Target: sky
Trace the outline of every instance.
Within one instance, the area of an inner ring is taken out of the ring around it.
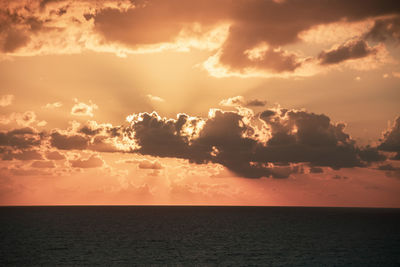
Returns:
[[[0,205],[226,205],[400,207],[400,3],[396,0],[236,0],[157,0],[119,1],[73,0],[12,1],[2,0],[0,8]]]

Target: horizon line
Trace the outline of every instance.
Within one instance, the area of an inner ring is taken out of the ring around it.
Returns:
[[[155,205],[150,204],[150,205],[121,204],[117,205],[100,204],[96,204],[90,205],[82,204],[72,205],[65,204],[61,205],[0,205],[0,208],[14,207],[16,208],[21,207],[245,207],[268,208],[340,208],[347,209],[345,208],[354,209],[400,209],[400,207],[370,206],[372,207],[366,206],[300,206],[302,205],[297,206],[287,205],[276,206],[270,205],[272,206],[264,205],[187,205],[183,204],[177,205],[165,205],[161,204]]]

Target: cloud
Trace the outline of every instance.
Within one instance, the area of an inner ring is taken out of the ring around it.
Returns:
[[[38,127],[43,127],[47,125],[47,122],[43,120],[39,122],[36,124]]]
[[[235,96],[237,97],[233,97],[220,101],[219,105],[224,106],[231,107],[240,106],[244,105],[244,97],[240,96]]]
[[[93,117],[93,111],[96,109],[98,109],[98,106],[90,101],[89,100],[89,104],[88,104],[81,102],[80,102],[76,99],[74,100],[76,104],[73,106],[71,110],[71,114],[77,116],[88,116]]]
[[[36,116],[35,112],[31,111],[27,111],[22,114],[20,114],[16,113],[16,117],[15,117],[17,124],[21,125],[22,126],[28,126],[36,121]]]
[[[383,138],[378,146],[359,147],[345,130],[346,124],[332,122],[328,116],[302,110],[278,108],[269,108],[257,113],[243,106],[250,102],[239,96],[221,100],[221,104],[235,107],[234,111],[225,111],[218,109],[211,109],[207,118],[194,117],[181,113],[174,119],[159,116],[156,112],[133,114],[127,117],[128,124],[118,126],[92,121],[76,125],[66,130],[56,129],[41,132],[29,127],[0,132],[0,152],[3,160],[38,161],[53,161],[66,159],[65,153],[59,151],[80,150],[84,153],[93,153],[89,151],[113,153],[133,153],[152,156],[184,159],[197,164],[217,163],[238,176],[250,178],[270,177],[284,178],[296,173],[303,173],[308,170],[312,173],[317,173],[319,168],[328,167],[333,169],[374,166],[387,163],[387,152],[398,153],[393,159],[400,159],[400,118],[397,118],[392,127],[383,133]],[[80,158],[71,159],[71,153],[67,153],[70,165],[79,168],[92,168],[89,166],[103,166],[104,162],[97,154],[84,159]],[[139,168],[156,170],[163,168],[159,161],[135,161]],[[51,163],[32,163],[31,167],[47,166]],[[79,154],[82,152],[76,151],[72,154]]]
[[[142,159],[130,159],[126,160],[118,161],[120,163],[134,164],[138,164],[138,168],[141,169],[148,169],[159,170],[164,168],[164,166],[160,164],[157,160],[153,161],[145,159],[141,160]]]
[[[48,151],[45,156],[49,160],[64,160],[65,158],[65,156],[61,153],[57,151]]]
[[[129,140],[122,140],[121,133],[121,126],[114,127],[110,124],[99,124],[94,121],[89,121],[82,126],[76,126],[76,129],[71,129],[68,131],[64,131],[57,129],[51,131],[49,140],[52,147],[62,150],[89,150],[101,152],[115,152],[119,151],[122,152],[129,151],[133,145]]]
[[[11,160],[15,159],[24,161],[35,160],[42,160],[43,158],[40,152],[36,150],[22,150],[24,151],[17,152],[7,151],[3,156],[3,160]]]
[[[323,168],[317,167],[311,167],[310,169],[310,173],[323,173],[323,171],[324,173]]]
[[[266,143],[266,146],[260,150],[261,159],[274,162],[308,162],[316,166],[328,166],[334,168],[362,166],[362,164],[358,156],[358,152],[354,142],[349,135],[344,132],[345,126],[343,123],[332,123],[327,115],[310,113],[302,111],[280,109],[278,110],[270,110],[269,113],[263,113],[259,116],[268,126],[271,132],[271,136]]]
[[[120,135],[120,128],[122,127],[118,126],[114,127],[112,124],[106,123],[100,124],[95,121],[90,120],[85,123],[78,131],[78,133],[81,133],[89,136],[102,135],[110,135],[111,137],[115,137]]]
[[[44,106],[43,107],[43,108],[48,109],[53,109],[62,107],[62,103],[60,102],[56,102],[52,103],[49,103]]]
[[[389,163],[387,164],[385,164],[378,166],[379,171],[380,170],[385,171],[385,173],[387,177],[391,177],[400,178],[400,167],[396,167]]]
[[[147,95],[147,96],[150,101],[159,102],[164,102],[166,101],[162,98],[157,96],[154,96],[150,94]]]
[[[368,20],[375,20],[374,24],[365,36],[366,40],[385,41],[398,38],[398,29],[400,8],[396,1],[386,0],[323,1],[313,0],[289,1],[264,1],[260,0],[239,2],[226,0],[215,1],[209,0],[202,1],[155,0],[138,2],[130,1],[117,2],[111,1],[51,1],[45,5],[38,1],[22,1],[11,4],[7,2],[0,4],[0,51],[7,55],[30,55],[60,53],[80,53],[87,50],[102,52],[111,52],[121,56],[131,53],[140,53],[157,52],[166,50],[187,51],[193,48],[214,51],[214,55],[207,60],[209,73],[215,76],[224,76],[215,69],[220,66],[225,74],[243,75],[286,76],[290,75],[309,76],[316,72],[308,69],[314,59],[297,51],[291,51],[288,46],[307,40],[302,33],[319,27],[325,30],[331,38],[335,33],[321,26],[326,25],[363,23]],[[359,27],[347,27],[349,38],[361,37]],[[215,64],[214,68],[210,68],[211,60]]]
[[[24,127],[26,128],[15,129],[10,131],[6,131],[0,132],[0,146],[6,147],[10,147],[14,148],[23,149],[39,146],[41,142],[41,139],[40,134],[33,129],[28,127]]]
[[[71,160],[69,161],[72,167],[79,168],[95,168],[100,167],[104,165],[104,162],[99,156],[93,155],[87,159],[83,159]]]
[[[308,29],[299,33],[298,37],[303,41],[311,45],[315,44],[322,45],[330,45],[340,43],[344,43],[347,41],[361,36],[372,27],[374,23],[374,19],[369,18],[369,19],[358,21],[354,21],[342,20],[335,22],[325,24],[321,24],[315,25]]]
[[[141,113],[133,117],[131,121],[131,128],[134,133],[134,137],[140,148],[137,152],[147,155],[170,157],[181,157],[187,153],[188,153],[188,137],[182,134],[182,128],[188,121],[188,116],[184,114],[179,114],[177,120],[163,118],[159,117],[157,113],[153,112],[154,113]]]
[[[5,107],[11,105],[14,100],[14,95],[8,94],[9,95],[4,95],[0,96],[0,107]]]
[[[55,167],[54,162],[50,161],[34,161],[33,163],[32,161],[31,167],[36,168],[53,168]]]
[[[379,152],[378,148],[376,147],[366,146],[368,147],[366,147],[359,151],[358,156],[359,154],[360,159],[366,162],[377,162],[386,160],[386,156],[380,153]]]
[[[399,170],[399,168],[397,168],[390,164],[384,164],[377,167],[379,168],[377,169],[381,170],[392,171]]]
[[[12,113],[8,115],[1,116],[0,119],[0,123],[3,124],[8,124],[12,122],[14,122],[18,124],[19,126],[23,126],[27,127],[36,122],[36,113],[32,111],[27,111],[23,113]]]
[[[265,106],[267,102],[263,100],[253,99],[249,100],[245,100],[244,97],[240,96],[235,96],[237,97],[233,97],[225,99],[221,101],[220,101],[219,105],[229,107],[245,106],[246,107],[261,107]]]
[[[400,16],[395,16],[395,17],[380,19],[375,20],[373,27],[363,36],[367,39],[370,39],[374,41],[383,42],[388,41],[393,42],[398,44],[400,41]]]
[[[132,116],[131,129],[134,133],[133,137],[139,147],[131,152],[154,156],[182,158],[200,164],[209,162],[221,164],[239,176],[252,178],[267,177],[286,177],[301,170],[296,164],[306,163],[318,167],[326,166],[336,169],[346,167],[362,167],[374,161],[381,161],[385,159],[377,150],[370,147],[366,148],[358,148],[348,134],[344,133],[345,125],[341,123],[333,124],[326,115],[310,113],[304,111],[280,109],[262,111],[259,117],[251,114],[244,115],[239,112],[214,110],[206,121],[199,118],[189,120],[190,116],[183,114],[178,115],[177,119],[162,118],[155,113],[142,113]],[[268,136],[266,140],[261,137]]]
[[[264,107],[267,103],[268,102],[264,100],[252,99],[246,102],[245,106],[250,107]]]
[[[154,161],[154,162],[146,160],[143,160],[139,162],[138,167],[141,169],[151,169],[156,170],[163,169],[163,167],[158,161]]]
[[[362,58],[377,53],[377,50],[368,46],[368,44],[363,40],[359,40],[357,41],[351,41],[341,45],[339,47],[320,53],[318,57],[322,65],[337,64],[346,60]]]
[[[19,48],[27,45],[30,40],[29,34],[33,31],[37,21],[33,18],[29,20],[15,13],[11,13],[6,9],[0,9],[0,24],[2,25],[0,28],[0,51],[7,53],[8,52],[13,52]]]
[[[303,60],[299,56],[292,52],[286,51],[279,47],[271,48],[269,47],[259,50],[256,43],[251,44],[245,43],[244,45],[242,40],[240,43],[236,36],[238,34],[234,32],[231,27],[231,33],[221,50],[221,53],[218,59],[221,65],[232,71],[239,71],[247,69],[262,70],[275,73],[293,72],[302,65]],[[256,56],[251,56],[254,49],[258,51]],[[233,37],[233,40],[228,39]],[[242,43],[243,47],[240,46]]]
[[[400,117],[397,117],[394,122],[391,128],[386,131],[383,133],[383,137],[381,141],[381,143],[378,147],[380,150],[390,152],[395,152],[397,153],[394,159],[400,160]]]
[[[89,139],[81,135],[76,134],[72,135],[64,134],[55,131],[50,134],[50,142],[52,146],[58,149],[65,150],[75,150],[73,149],[79,150],[86,149],[88,146]]]

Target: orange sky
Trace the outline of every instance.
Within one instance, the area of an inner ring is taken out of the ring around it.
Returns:
[[[400,71],[400,6],[398,1],[359,0],[353,1],[263,1],[259,0],[227,1],[183,1],[179,0],[121,1],[0,1],[0,175],[0,205],[146,205],[271,205],[400,207]]]

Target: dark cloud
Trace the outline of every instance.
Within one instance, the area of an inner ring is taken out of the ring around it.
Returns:
[[[58,149],[65,150],[82,150],[87,148],[88,146],[89,141],[87,137],[80,135],[76,134],[72,135],[66,134],[62,134],[56,131],[54,131],[50,136],[50,141],[52,146]]]
[[[386,156],[378,152],[380,151],[375,147],[372,147],[368,146],[360,150],[358,154],[361,159],[362,160],[366,162],[377,162],[386,160]]]
[[[231,70],[236,71],[243,70],[247,68],[267,70],[273,72],[291,72],[302,65],[301,63],[295,54],[287,52],[283,50],[270,49],[261,52],[259,56],[252,58],[246,55],[244,51],[254,48],[259,44],[257,43],[249,44],[245,36],[240,38],[236,35],[243,33],[243,30],[238,31],[241,33],[234,33],[235,28],[231,28],[229,36],[222,48],[222,52],[219,61]]]
[[[35,129],[28,127],[23,128],[0,132],[0,154],[3,160],[13,160],[13,159],[26,161],[29,160],[39,160],[43,159],[42,155],[39,149],[42,143],[42,140],[46,134],[38,132]]]
[[[264,107],[267,103],[267,101],[263,100],[253,99],[246,102],[245,106],[250,107]]]
[[[277,113],[276,112],[272,110],[267,110],[263,111],[260,115],[260,118],[264,120],[268,120],[268,117],[273,116]]]
[[[361,166],[362,164],[358,156],[358,151],[353,140],[344,131],[345,125],[340,123],[336,124],[331,123],[329,118],[325,115],[321,114],[320,115],[303,111],[290,111],[282,110],[274,115],[266,116],[262,112],[261,117],[271,129],[272,136],[268,141],[266,146],[259,148],[258,154],[259,160],[265,160],[269,162],[308,162],[318,166],[328,166],[334,168]]]
[[[69,161],[72,167],[79,168],[95,168],[103,166],[104,162],[103,161],[99,156],[93,155],[87,159],[83,159],[71,160]]]
[[[324,172],[322,168],[318,167],[311,167],[310,169],[310,173],[323,173]]]
[[[40,3],[40,8],[43,10],[48,4],[54,2],[58,2],[62,0],[41,0]]]
[[[335,175],[331,177],[334,179],[348,179],[348,177],[347,176]]]
[[[238,175],[245,177],[254,178],[271,175],[271,169],[267,166],[255,161],[254,153],[258,145],[257,141],[249,137],[254,133],[254,129],[243,121],[243,116],[235,112],[224,112],[217,110],[212,118],[208,119],[199,134],[199,137],[192,141],[191,149],[196,152],[191,153],[197,156],[190,160],[199,163],[208,161],[221,164],[229,169]]]
[[[184,27],[196,23],[207,26],[226,21],[231,23],[228,36],[220,51],[220,63],[232,70],[257,69],[268,70],[274,72],[290,72],[301,66],[302,62],[295,54],[278,49],[279,47],[299,41],[298,34],[316,25],[335,22],[343,20],[352,21],[357,21],[376,16],[400,13],[400,5],[398,1],[392,0],[381,1],[375,0],[336,1],[322,0],[284,1],[280,3],[259,0],[251,1],[197,1],[153,0],[137,7],[124,11],[113,9],[103,9],[94,15],[95,28],[106,40],[125,44],[134,47],[145,44],[150,44],[173,41]],[[323,56],[323,64],[336,63],[342,61],[346,58],[359,58],[373,52],[365,48],[362,43],[357,43],[353,49],[347,47]],[[268,49],[260,53],[259,57],[251,58],[245,52],[253,49],[262,44],[267,44]]]
[[[244,106],[245,107],[262,107],[266,105],[268,101],[256,99],[246,100],[245,99],[245,98],[241,96],[236,96],[234,97],[228,98],[221,101],[220,101],[219,105],[223,106],[232,107]]]
[[[61,133],[57,131],[53,131],[50,135],[50,144],[55,148],[63,150],[91,150],[101,152],[117,152],[121,150],[115,147],[110,139],[119,135],[119,129],[115,128],[111,128],[107,130],[104,128],[91,129],[87,126],[83,126],[78,132],[80,133]]]
[[[204,1],[154,0],[125,11],[117,9],[109,8],[101,10],[94,15],[94,19],[95,29],[109,40],[124,43],[131,46],[150,44],[172,41],[187,24],[197,22],[202,24],[203,26],[212,25],[219,21],[227,20],[227,14],[231,9],[231,5],[226,5],[227,1],[212,1],[208,0]]]
[[[59,152],[57,151],[50,151],[46,153],[46,158],[50,160],[64,160],[65,158],[65,156]]]
[[[399,168],[397,168],[390,164],[385,164],[378,166],[379,171],[380,170],[391,171],[399,170]]]
[[[95,16],[92,14],[88,13],[84,13],[83,16],[85,19],[86,20],[88,21],[89,20],[93,18]]]
[[[25,150],[17,152],[7,151],[7,152],[3,154],[3,160],[13,160],[13,159],[25,161],[32,160],[42,160],[43,158],[40,152],[36,150]]]
[[[368,46],[368,44],[363,40],[354,41],[348,42],[334,49],[320,53],[318,57],[320,61],[320,64],[324,65],[335,64],[348,60],[352,59],[356,59],[366,57],[377,52],[377,50]]]
[[[86,134],[84,135],[89,135],[91,136],[99,134],[103,129],[101,128],[95,128],[91,127],[88,125],[84,125],[84,126],[80,128],[78,132],[81,133]]]
[[[400,178],[400,167],[396,167],[389,163],[387,164],[383,164],[379,166],[378,167],[379,170],[385,171],[386,176],[389,177]]]
[[[66,12],[67,14],[68,6],[64,6],[66,7],[59,8],[56,13],[57,13],[58,16],[61,16],[65,14]]]
[[[345,167],[361,167],[372,161],[380,161],[384,159],[375,149],[368,147],[364,149],[358,148],[348,134],[344,132],[345,124],[332,124],[328,116],[301,111],[280,109],[280,110],[267,110],[261,113],[260,118],[265,124],[271,136],[266,142],[257,138],[255,126],[237,112],[216,110],[213,116],[205,121],[204,126],[199,130],[197,135],[187,135],[188,121],[188,116],[181,114],[176,120],[159,117],[156,113],[142,113],[133,120],[131,126],[134,138],[141,148],[133,151],[146,155],[183,158],[195,163],[204,163],[211,162],[220,164],[242,177],[256,178],[266,176],[285,177],[300,170],[292,166],[293,163],[308,163],[313,165],[316,171],[318,167],[325,166],[337,169]],[[199,125],[198,120],[194,125]]]
[[[134,122],[131,127],[135,137],[134,137],[140,147],[137,151],[143,154],[166,157],[176,157],[181,158],[190,153],[189,150],[188,137],[182,135],[182,126],[187,122],[188,116],[180,114],[177,120],[170,120],[160,117],[155,113],[140,113],[140,120]]]
[[[25,45],[29,42],[30,39],[28,35],[26,35],[24,31],[20,31],[12,29],[7,32],[6,36],[3,41],[2,47],[2,51],[7,53],[8,52],[13,52],[19,48]]]
[[[5,10],[0,9],[0,51],[7,53],[14,52],[18,49],[28,44],[30,40],[30,35],[35,33],[41,30],[43,25],[42,21],[35,17],[31,16],[25,17],[17,13],[11,12],[9,10]]]
[[[33,163],[32,161],[31,167],[36,168],[54,168],[55,166],[53,162],[51,161],[34,161]]]
[[[390,152],[395,152],[398,154],[392,159],[400,160],[400,117],[397,117],[391,129],[388,130],[383,133],[383,140],[382,138],[381,143],[378,147],[379,150]]]
[[[93,121],[89,121],[89,122],[81,127],[77,132],[88,136],[94,136],[104,134],[112,137],[116,137],[121,135],[121,126],[113,126],[110,124],[97,124],[97,123]]]
[[[365,34],[365,38],[371,40],[380,42],[391,41],[396,43],[400,43],[400,16],[397,16],[393,18],[380,19],[376,20],[373,27]]]
[[[40,134],[33,129],[28,127],[25,128],[17,129],[9,131],[1,132],[0,133],[0,147],[3,146],[12,147],[22,149],[33,147],[35,146],[39,146],[41,141],[41,134]]]

